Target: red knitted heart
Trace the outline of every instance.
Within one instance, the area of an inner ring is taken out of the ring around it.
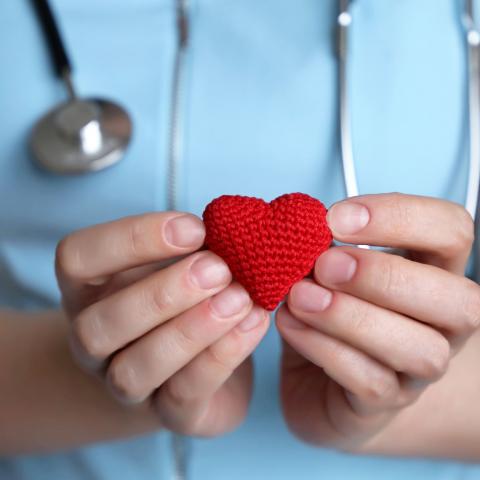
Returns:
[[[203,213],[203,218],[206,228],[206,246],[225,260],[236,280],[243,285],[250,294],[253,301],[268,310],[274,310],[290,289],[293,284],[306,276],[311,270],[317,257],[331,245],[332,235],[326,221],[327,210],[321,202],[305,194],[299,193],[292,193],[283,195],[268,203],[258,198],[235,195],[223,195],[215,199],[207,205]]]

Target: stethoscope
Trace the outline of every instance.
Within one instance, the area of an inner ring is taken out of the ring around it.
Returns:
[[[30,0],[38,18],[50,55],[55,74],[64,83],[69,97],[44,115],[34,124],[30,137],[30,146],[33,161],[45,171],[56,174],[79,174],[100,171],[117,163],[122,159],[132,136],[132,120],[126,109],[118,103],[105,98],[78,98],[72,79],[72,64],[68,56],[66,47],[48,0]],[[167,193],[168,191],[167,208],[171,210],[178,209],[178,171],[182,144],[180,130],[180,106],[182,91],[185,58],[189,34],[188,9],[187,0],[174,0],[176,8],[177,32],[177,45],[174,61],[171,96],[170,100],[171,108],[170,112]]]
[[[47,0],[31,0],[40,21],[50,52],[56,75],[65,83],[69,98],[48,112],[37,121],[32,131],[30,141],[33,156],[38,165],[49,171],[62,174],[98,171],[117,163],[122,157],[131,138],[132,124],[129,114],[122,106],[110,100],[98,98],[79,99],[72,81],[72,67],[61,35]],[[473,0],[464,0],[462,18],[468,50],[469,165],[468,185],[465,206],[474,219],[476,213],[480,174],[480,33],[475,24]],[[349,33],[352,23],[351,6],[356,0],[338,0],[337,36],[340,147],[345,188],[348,197],[359,194],[352,147],[351,126],[351,109],[348,91],[349,79],[348,71]],[[179,108],[184,60],[188,39],[188,21],[186,0],[175,0],[177,9],[177,20],[178,46],[173,68],[171,123],[169,196],[174,203],[178,163],[180,157],[181,141],[179,133]]]
[[[30,144],[35,162],[45,170],[58,174],[76,174],[102,170],[115,164],[123,157],[132,135],[132,123],[129,115],[123,107],[111,100],[95,98],[79,99],[72,83],[72,68],[62,38],[47,0],[31,0],[35,8],[47,42],[56,74],[65,84],[69,97],[38,120],[31,133]],[[462,19],[467,47],[468,85],[469,151],[469,170],[465,206],[472,218],[476,217],[479,191],[480,171],[480,33],[475,24],[473,0],[463,0]],[[349,79],[349,31],[352,24],[351,6],[356,0],[338,0],[339,7],[336,32],[338,64],[339,118],[339,138],[345,190],[348,197],[359,195],[352,144],[350,99],[348,91]],[[177,46],[174,59],[171,98],[167,190],[168,194],[167,209],[178,209],[178,170],[181,157],[182,138],[181,131],[181,105],[185,60],[189,37],[189,21],[187,0],[174,0],[176,7],[177,35]],[[174,479],[181,480],[187,479],[188,442],[181,436],[174,434],[172,445],[174,464]],[[480,275],[480,255],[477,255],[476,280]]]
[[[69,98],[48,112],[37,121],[31,133],[30,144],[35,159],[38,165],[51,172],[62,174],[74,174],[101,170],[118,162],[128,145],[131,135],[131,120],[125,109],[118,104],[109,100],[100,98],[79,98],[73,85],[71,63],[66,52],[65,46],[47,0],[31,0],[36,12],[48,45],[56,75],[65,83]]]
[[[463,0],[464,4],[461,10],[461,20],[464,30],[467,47],[468,85],[468,115],[469,137],[469,166],[465,207],[475,221],[477,217],[479,189],[480,183],[480,32],[477,28],[475,23],[474,0]],[[348,89],[349,81],[348,71],[349,33],[352,23],[351,7],[355,0],[338,0],[339,6],[336,32],[337,38],[338,74],[340,147],[345,190],[348,197],[357,196],[359,192],[352,145],[351,122],[351,109]],[[478,237],[480,233],[480,222],[476,221],[476,225],[474,265],[473,274],[475,280],[480,283],[480,253],[478,249]],[[359,245],[360,248],[370,248],[366,245]]]
[[[476,216],[479,190],[480,174],[480,39],[480,33],[475,24],[473,0],[464,0],[464,7],[462,11],[462,24],[464,28],[468,50],[468,106],[469,128],[469,169],[465,207],[474,220]],[[339,118],[340,146],[345,190],[348,197],[355,196],[359,194],[352,144],[351,127],[351,112],[348,88],[348,54],[349,30],[352,24],[352,15],[350,9],[355,0],[339,0],[339,10],[337,18],[338,89],[339,93]]]

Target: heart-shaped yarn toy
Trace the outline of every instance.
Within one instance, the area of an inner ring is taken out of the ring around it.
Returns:
[[[205,246],[225,260],[236,280],[245,287],[254,302],[268,310],[274,310],[290,289],[293,284],[309,274],[318,256],[330,247],[332,240],[332,234],[326,222],[326,208],[319,200],[302,193],[292,193],[283,195],[268,203],[258,198],[236,195],[223,195],[211,201],[204,210],[203,217],[206,229]]]

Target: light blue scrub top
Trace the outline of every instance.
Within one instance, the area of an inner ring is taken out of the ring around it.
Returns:
[[[3,0],[0,9],[0,305],[30,309],[56,306],[59,298],[53,271],[54,248],[58,240],[69,232],[85,226],[143,212],[165,210],[170,94],[175,37],[174,0],[52,0],[76,68],[75,81],[81,94],[105,96],[120,100],[130,110],[136,127],[133,142],[124,161],[105,172],[72,178],[55,177],[35,169],[29,161],[26,139],[34,120],[66,96],[62,87],[53,76],[43,39],[28,0]],[[184,137],[181,173],[181,209],[200,214],[208,201],[221,194],[243,194],[271,199],[286,192],[303,191],[329,204],[344,196],[338,147],[336,71],[333,38],[335,0],[192,0],[192,30],[184,105]],[[352,67],[353,138],[361,193],[398,191],[443,197],[463,203],[467,170],[465,82],[466,59],[456,0],[357,0],[353,10]],[[254,399],[247,419],[238,430],[221,438],[192,440],[191,473],[194,480],[295,479],[366,480],[387,479],[480,479],[480,468],[459,463],[352,456],[305,445],[289,433],[282,418],[278,401],[279,337],[273,326],[255,354],[256,375]],[[97,445],[53,455],[0,459],[1,480],[103,479],[133,480],[170,478],[172,465],[168,432],[131,440]]]

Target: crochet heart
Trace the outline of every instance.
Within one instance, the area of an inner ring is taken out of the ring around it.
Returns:
[[[332,241],[332,235],[326,221],[327,210],[321,202],[303,193],[292,193],[283,195],[268,203],[258,198],[235,195],[222,195],[209,203],[202,214],[206,229],[206,246],[225,260],[235,279],[245,287],[254,302],[268,310],[274,310],[289,291],[292,285],[306,276],[311,270],[318,256],[328,248]]]

